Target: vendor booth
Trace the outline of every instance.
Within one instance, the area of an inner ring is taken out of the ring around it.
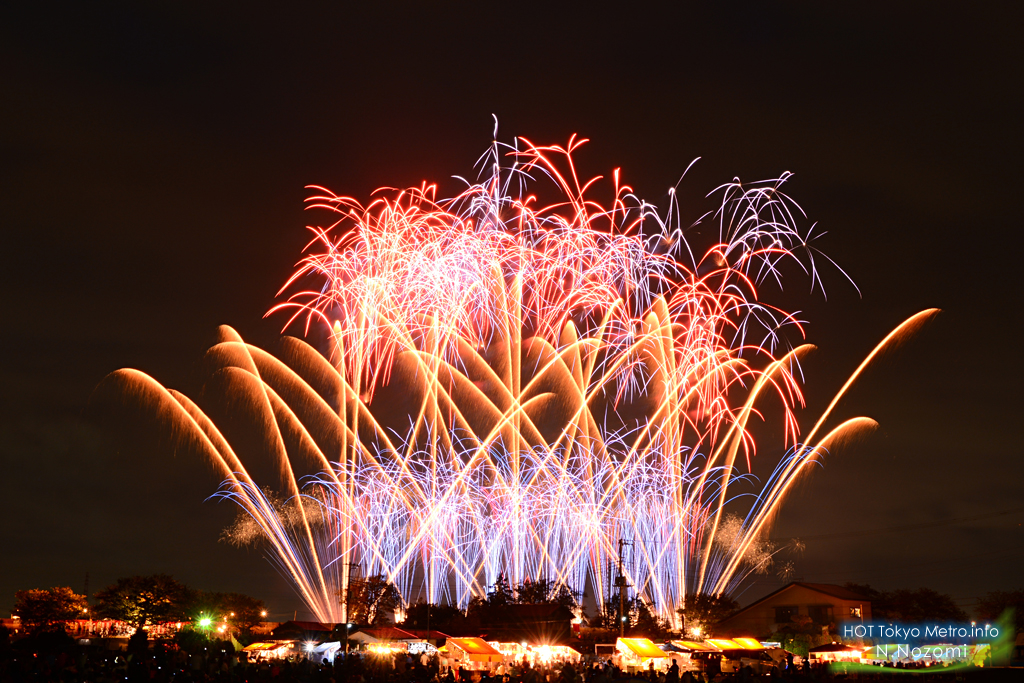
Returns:
[[[811,648],[808,652],[809,660],[812,664],[817,663],[842,661],[847,662],[861,662],[862,654],[865,648],[845,645],[841,643],[831,643]]]
[[[314,662],[319,663],[328,663],[333,664],[337,653],[343,649],[340,641],[328,642],[312,645],[311,649],[307,650],[309,659]]]
[[[499,651],[504,657],[506,663],[528,663],[533,667],[565,663],[577,664],[583,656],[573,648],[564,645],[530,644],[523,642],[519,643],[513,642],[487,642],[491,646]]]
[[[616,644],[616,650],[619,668],[632,673],[642,670],[647,670],[653,663],[653,668],[660,671],[668,667],[668,656],[650,640],[646,638],[618,638]]]
[[[242,651],[246,653],[250,662],[261,661],[267,659],[285,659],[289,657],[296,656],[299,652],[296,644],[292,641],[270,641],[266,642],[256,642],[244,647]]]
[[[476,670],[489,669],[504,662],[504,657],[501,652],[480,638],[476,637],[469,638],[449,638],[443,649],[444,654],[448,661],[450,666]]]

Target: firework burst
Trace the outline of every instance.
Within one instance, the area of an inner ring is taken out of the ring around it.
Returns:
[[[775,549],[764,539],[770,519],[798,474],[838,439],[875,424],[857,417],[819,437],[834,402],[801,445],[794,410],[803,401],[793,368],[808,346],[786,347],[787,329],[802,336],[797,318],[758,299],[758,287],[787,261],[801,265],[814,285],[820,282],[810,233],[798,230],[799,207],[780,190],[786,179],[719,187],[718,242],[699,254],[672,217],[637,199],[615,171],[606,204],[590,199],[601,179],[578,180],[572,155],[583,141],[572,139],[567,146],[495,145],[480,161],[484,179],[441,201],[434,186],[381,192],[367,205],[316,187],[309,207],[332,217],[326,227],[311,227],[313,238],[273,313],[286,313],[288,326],[324,330],[330,343],[324,355],[298,339],[286,338],[279,358],[247,344],[229,328],[208,354],[261,418],[267,444],[280,467],[286,501],[266,496],[216,426],[191,401],[134,370],[118,371],[111,379],[160,403],[227,478],[220,494],[237,502],[252,522],[238,531],[268,542],[275,560],[319,620],[338,623],[346,616],[336,597],[355,565],[366,575],[383,573],[409,602],[418,597],[464,606],[503,573],[512,585],[540,578],[592,590],[600,604],[620,538],[634,543],[626,579],[643,598],[669,619],[688,594],[729,592],[748,572],[764,570]],[[789,452],[745,511],[736,512],[737,459],[749,461],[755,446],[747,428],[757,401],[770,392],[781,399]],[[556,191],[556,201],[544,204],[534,192],[538,186]],[[898,336],[932,313],[926,310],[893,332]],[[293,465],[310,462],[315,475],[300,479]]]

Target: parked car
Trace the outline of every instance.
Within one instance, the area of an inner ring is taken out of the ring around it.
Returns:
[[[768,653],[763,650],[726,650],[721,653],[721,669],[723,673],[737,673],[743,668],[749,666],[758,675],[766,673],[777,667],[775,662]]]

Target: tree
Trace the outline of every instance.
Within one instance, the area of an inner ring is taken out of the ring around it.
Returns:
[[[84,614],[88,605],[86,596],[77,594],[69,587],[56,587],[47,589],[35,589],[15,591],[15,603],[12,612],[24,622],[27,628],[38,631],[63,630],[65,622],[79,618]]]
[[[1009,617],[1015,625],[1016,632],[1024,632],[1024,590],[1016,590],[1012,591],[993,591],[980,598],[976,609],[978,617],[983,620],[994,621],[1002,618],[1006,610],[1011,610],[1013,614]]]
[[[467,616],[473,616],[485,610],[492,618],[500,618],[506,607],[516,603],[516,596],[503,572],[498,576],[485,597],[481,596],[474,596],[470,601],[467,607]]]
[[[101,616],[126,622],[139,630],[146,626],[178,621],[189,621],[189,609],[195,601],[195,592],[164,573],[150,576],[134,576],[120,579],[113,585],[97,593],[95,597],[98,602],[97,611]]]
[[[667,635],[669,631],[669,623],[658,615],[654,608],[654,602],[649,603],[637,598],[634,602],[629,614],[632,632],[651,638],[661,638]]]
[[[704,593],[697,593],[686,598],[684,607],[679,608],[677,612],[683,621],[685,631],[696,633],[698,628],[700,634],[706,636],[712,635],[715,625],[738,610],[739,606],[737,602],[725,595],[715,595]]]
[[[517,604],[551,604],[563,606],[574,612],[578,609],[580,600],[582,596],[581,592],[571,589],[565,582],[558,582],[548,579],[539,579],[533,582],[528,579],[515,588],[515,600]]]
[[[625,600],[625,623],[620,625],[620,603],[619,596],[617,592],[610,596],[591,623],[593,626],[618,631],[621,625],[627,634],[632,633],[652,637],[659,637],[667,633],[669,625],[666,620],[660,618],[654,610],[654,603],[647,603],[639,594]]]
[[[220,606],[228,623],[235,627],[240,633],[248,635],[254,628],[263,622],[266,609],[263,601],[244,594],[236,593],[226,593],[221,596]]]
[[[340,591],[339,596],[343,604],[347,604],[347,617],[350,622],[373,625],[379,625],[388,622],[389,615],[394,613],[401,603],[401,597],[396,587],[382,574],[362,578],[350,577],[347,595],[345,590]]]
[[[867,585],[848,583],[843,587],[865,596],[871,603],[872,618],[879,620],[885,619],[900,622],[918,622],[931,621],[964,622],[968,620],[967,614],[955,602],[952,597],[929,588],[922,588],[914,590],[906,589],[899,589],[892,591],[878,591]]]
[[[549,579],[527,580],[513,589],[504,574],[499,574],[486,596],[476,596],[472,598],[467,609],[467,615],[472,616],[485,609],[492,619],[496,614],[500,616],[503,610],[510,605],[538,604],[561,605],[576,613],[582,594],[578,591],[572,589],[563,582],[556,582]]]
[[[215,622],[225,622],[231,627],[233,631],[242,634],[249,634],[253,628],[262,622],[265,609],[264,601],[239,593],[224,593],[200,591],[195,594],[188,607],[193,623],[197,623],[204,618],[208,618]]]
[[[450,605],[432,604],[420,601],[408,607],[405,618],[402,623],[403,627],[423,630],[427,629],[450,632],[458,629],[453,629],[452,625],[461,625],[465,620],[465,614],[456,607]]]
[[[485,601],[489,607],[504,607],[508,605],[517,603],[515,594],[504,573],[498,575],[494,585],[490,587]]]

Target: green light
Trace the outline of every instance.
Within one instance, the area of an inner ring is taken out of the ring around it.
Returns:
[[[212,623],[212,619],[208,617],[204,617],[199,620],[199,625],[203,627],[209,627]]]

